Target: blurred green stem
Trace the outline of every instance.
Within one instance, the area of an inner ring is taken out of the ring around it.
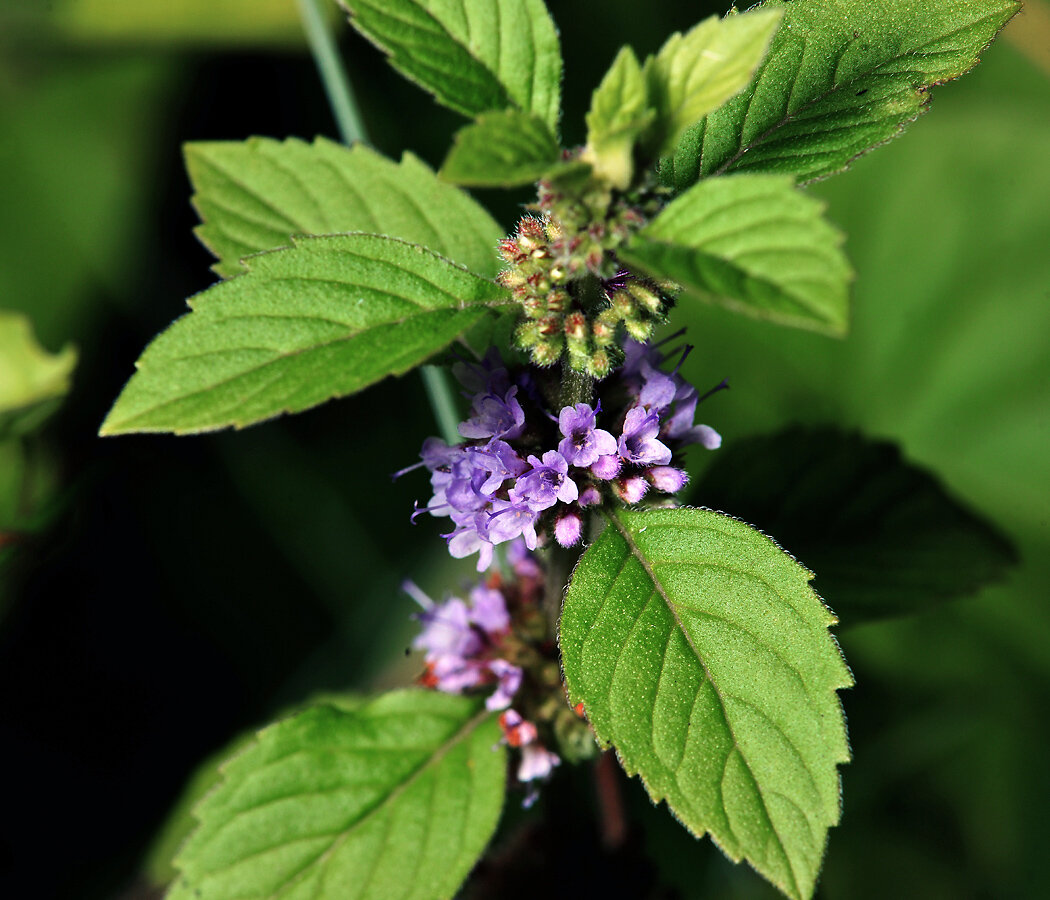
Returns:
[[[344,143],[350,144],[356,141],[369,142],[362,122],[348,77],[340,59],[334,38],[319,4],[319,0],[298,0],[304,30],[328,97],[330,105]]]
[[[446,370],[437,366],[425,365],[420,370],[431,406],[443,438],[446,443],[450,445],[459,443],[462,439],[458,432],[459,417],[454,396]]]
[[[304,30],[328,97],[343,143],[350,144],[356,141],[369,143],[348,76],[340,58],[336,44],[320,5],[320,0],[298,0]],[[446,443],[454,444],[459,442],[456,400],[446,370],[435,366],[422,366],[421,373],[433,413]]]

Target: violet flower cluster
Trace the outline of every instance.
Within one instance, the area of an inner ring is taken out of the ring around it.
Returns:
[[[498,575],[485,582],[479,583],[470,591],[468,601],[454,596],[437,604],[409,581],[403,587],[424,609],[417,616],[423,627],[412,646],[425,652],[425,671],[419,680],[425,686],[448,693],[459,694],[495,686],[485,701],[489,710],[503,710],[499,721],[504,734],[503,741],[521,752],[517,778],[522,784],[546,779],[561,759],[542,744],[536,723],[525,718],[510,706],[522,688],[526,670],[508,657],[536,668],[536,656],[522,642],[519,623],[514,623]],[[512,545],[510,556],[515,578],[511,585],[519,599],[528,592],[521,585],[531,585],[534,594],[543,574],[520,541]],[[534,790],[526,796],[526,805],[530,805],[536,795]],[[527,703],[528,697],[518,697]]]
[[[673,459],[689,443],[715,450],[722,438],[708,425],[693,424],[700,394],[675,371],[660,371],[661,353],[651,345],[627,341],[623,367],[599,384],[597,402],[568,405],[554,412],[546,406],[530,372],[512,375],[493,352],[480,364],[456,366],[456,374],[471,396],[471,416],[458,427],[464,442],[451,446],[436,437],[426,440],[421,453],[422,463],[431,473],[432,496],[426,507],[416,511],[452,519],[453,529],[445,535],[451,555],[459,559],[478,553],[478,572],[490,567],[495,546],[520,537],[531,551],[551,535],[563,548],[575,545],[582,538],[583,510],[612,498],[631,504],[639,503],[650,491],[673,496],[687,484],[687,474]]]

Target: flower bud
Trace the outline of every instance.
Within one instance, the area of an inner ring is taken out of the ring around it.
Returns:
[[[634,316],[636,312],[636,306],[629,293],[623,290],[619,290],[612,294],[610,298],[610,306],[612,310],[616,315],[618,319],[626,319]]]
[[[564,343],[560,337],[553,339],[545,339],[532,348],[531,353],[532,359],[535,364],[541,367],[548,367],[554,365],[560,358],[564,347]]]
[[[593,377],[599,379],[606,377],[612,371],[613,365],[612,359],[606,349],[602,348],[596,350],[591,354],[586,366],[587,373]]]
[[[562,322],[560,317],[556,315],[546,315],[539,319],[538,323],[540,334],[547,336],[553,335],[561,331]]]
[[[559,545],[565,548],[574,546],[579,542],[582,531],[582,518],[577,512],[568,512],[555,521],[555,537]]]
[[[636,318],[625,319],[624,325],[629,336],[634,340],[641,343],[646,341],[651,337],[653,330],[653,324],[651,320],[643,320]]]
[[[640,475],[633,475],[618,479],[613,484],[613,491],[620,499],[629,504],[635,504],[641,501],[648,491],[649,485],[644,477]]]
[[[663,303],[660,297],[653,291],[644,285],[633,281],[628,288],[629,292],[642,308],[653,314],[659,313],[662,309]]]
[[[568,307],[571,301],[569,294],[565,291],[560,289],[556,289],[549,292],[546,296],[546,306],[547,310],[553,313],[559,313]]]
[[[517,243],[522,252],[528,253],[545,246],[547,242],[547,234],[542,222],[532,217],[525,217],[519,223],[517,238]]]
[[[519,324],[515,331],[515,340],[518,346],[522,349],[528,349],[534,347],[543,339],[539,331],[538,323],[534,321],[527,321]]]
[[[565,317],[565,321],[564,328],[567,339],[571,342],[576,342],[585,341],[587,336],[587,320],[583,313],[578,311],[574,311]]]
[[[592,475],[599,480],[606,481],[612,479],[618,475],[622,465],[622,461],[618,455],[610,454],[611,455],[600,456],[598,460],[590,466],[589,470]]]
[[[589,485],[581,491],[578,499],[578,503],[581,508],[587,508],[601,503],[601,493],[594,485]]]
[[[501,257],[506,261],[511,263],[518,262],[524,257],[517,242],[509,238],[499,240],[498,247],[498,251]]]
[[[593,338],[595,345],[599,348],[609,347],[615,340],[616,331],[615,322],[610,323],[603,320],[601,315],[593,321],[591,329]]]
[[[657,490],[665,493],[674,494],[681,490],[688,481],[688,475],[684,470],[670,466],[654,466],[645,471],[645,476],[653,487]]]

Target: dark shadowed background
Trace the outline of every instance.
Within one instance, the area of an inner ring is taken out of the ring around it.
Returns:
[[[0,751],[5,776],[0,824],[0,896],[14,898],[149,898],[171,848],[149,851],[191,772],[236,735],[322,691],[371,688],[409,681],[418,667],[404,656],[412,604],[397,587],[409,575],[438,596],[465,573],[445,557],[437,523],[408,524],[413,501],[428,494],[422,475],[389,481],[436,428],[414,375],[291,419],[207,437],[96,437],[97,428],[147,340],[185,310],[185,298],[213,283],[210,255],[196,240],[180,146],[185,141],[336,134],[318,77],[301,37],[294,0],[5,0],[0,7],[0,307],[26,312],[49,350],[72,341],[81,351],[72,393],[42,439],[58,463],[61,485],[43,531],[14,548],[0,571]],[[741,319],[710,307],[680,308],[675,315],[696,346],[686,373],[696,384],[733,383],[704,410],[727,444],[795,422],[841,425],[897,442],[907,458],[938,473],[951,494],[998,525],[1023,558],[1007,582],[911,617],[838,628],[858,685],[844,697],[856,759],[844,772],[845,817],[832,834],[819,896],[826,898],[1010,898],[1043,896],[1050,784],[1050,415],[1050,10],[1032,1],[972,75],[935,91],[932,111],[900,140],[859,161],[852,171],[811,188],[848,235],[847,250],[858,272],[851,336],[842,342]],[[586,781],[550,791],[541,806],[549,831],[504,829],[497,863],[482,867],[473,889],[477,896],[568,895],[756,899],[776,895],[752,873],[727,865],[709,842],[695,842],[632,783],[624,787],[637,831],[621,854],[602,854]],[[625,39],[643,54],[721,6],[708,3],[550,0],[566,56],[564,143],[580,142],[590,91]],[[408,148],[437,166],[459,121],[385,66],[383,58],[332,15],[375,147],[395,157]],[[484,192],[480,196],[509,229],[529,196]],[[709,463],[699,453],[689,459],[695,476]]]

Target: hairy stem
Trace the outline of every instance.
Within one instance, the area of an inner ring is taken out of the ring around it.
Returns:
[[[559,398],[561,408],[579,403],[588,403],[592,401],[594,386],[594,378],[586,373],[576,371],[563,364],[562,379]]]
[[[325,89],[342,141],[348,145],[356,141],[368,143],[368,137],[361,118],[348,75],[340,57],[336,44],[320,5],[320,0],[298,0],[301,18],[306,36]],[[422,366],[421,373],[433,414],[446,443],[453,444],[460,440],[457,427],[458,419],[455,395],[446,371],[437,366]]]

